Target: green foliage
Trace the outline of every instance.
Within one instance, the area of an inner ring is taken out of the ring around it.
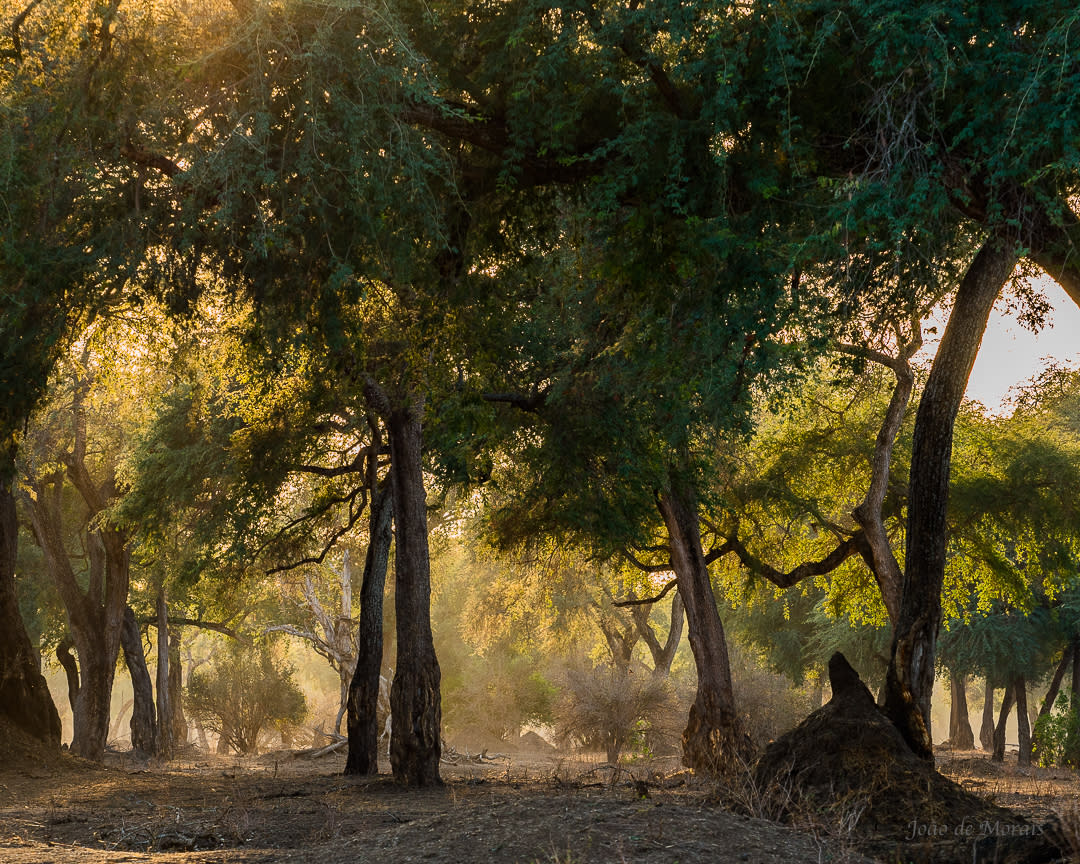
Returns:
[[[219,654],[209,668],[199,668],[192,673],[188,684],[185,705],[189,713],[200,720],[207,729],[216,733],[237,753],[246,754],[256,752],[261,734],[270,727],[301,722],[306,714],[306,701],[303,692],[295,681],[292,667],[275,658],[272,649],[262,643],[253,648],[236,642]]]
[[[1073,694],[1062,692],[1058,697],[1052,712],[1038,717],[1033,732],[1033,737],[1036,742],[1039,755],[1039,764],[1043,767],[1058,765],[1076,767],[1080,764],[1080,719],[1078,715]]]

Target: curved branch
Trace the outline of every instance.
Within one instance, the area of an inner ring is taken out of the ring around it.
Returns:
[[[651,597],[618,601],[612,600],[612,605],[620,608],[646,605],[658,602],[677,586],[677,579],[672,579],[665,584],[659,594]]]
[[[788,588],[809,577],[824,575],[833,571],[854,554],[863,554],[866,547],[865,534],[858,532],[842,542],[828,555],[817,561],[804,562],[786,573],[778,570],[754,557],[738,539],[733,537],[726,543],[737,556],[742,564],[754,574],[764,578],[781,588]]]

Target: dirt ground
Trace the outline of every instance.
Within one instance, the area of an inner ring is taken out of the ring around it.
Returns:
[[[445,787],[420,791],[398,788],[388,776],[364,779],[344,777],[342,754],[308,760],[281,753],[241,760],[200,754],[159,766],[137,764],[124,754],[110,754],[100,767],[65,755],[44,760],[25,752],[0,765],[0,860],[14,864],[33,862],[299,862],[321,864],[344,862],[513,862],[553,864],[596,862],[759,862],[863,862],[848,825],[802,824],[799,831],[754,817],[752,794],[740,800],[679,770],[673,760],[628,765],[619,772],[586,758],[521,752],[483,764],[471,762],[442,766]],[[994,765],[975,752],[942,756],[941,769],[964,786],[1037,820],[1065,811],[1076,813],[1080,782],[1074,772]]]

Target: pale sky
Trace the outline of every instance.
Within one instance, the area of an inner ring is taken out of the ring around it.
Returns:
[[[967,397],[981,402],[991,414],[1006,411],[1003,401],[1010,387],[1030,379],[1045,367],[1045,357],[1080,364],[1080,309],[1057,284],[1047,277],[1037,281],[1052,306],[1047,326],[1036,335],[1022,327],[1013,317],[1004,315],[999,306],[994,309],[968,385]],[[938,335],[927,335],[925,351],[928,357],[935,351],[943,328],[938,324]]]

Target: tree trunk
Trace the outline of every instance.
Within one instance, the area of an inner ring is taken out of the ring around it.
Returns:
[[[370,519],[369,540],[361,587],[359,622],[357,632],[357,660],[348,695],[348,751],[345,774],[373,775],[378,773],[378,747],[381,730],[378,715],[378,708],[383,650],[383,601],[392,535],[392,492],[389,477],[380,491],[374,483]]]
[[[1039,721],[1042,717],[1048,716],[1051,712],[1057,699],[1066,670],[1072,660],[1072,647],[1071,643],[1063,649],[1061,659],[1057,666],[1035,721],[1036,730],[1038,729]],[[1040,758],[1044,743],[1037,734],[1035,737],[1033,754],[1037,761]]]
[[[933,759],[930,717],[930,704],[934,679],[936,642],[940,621],[946,545],[946,519],[953,431],[956,417],[993,303],[1018,260],[1011,247],[992,237],[984,243],[962,279],[949,320],[918,407],[913,438],[908,504],[908,527],[900,614],[894,628],[890,662],[886,679],[884,710],[915,752],[927,760]]]
[[[1015,686],[1013,681],[1006,686],[998,721],[994,731],[992,761],[1004,762],[1006,729],[1008,716],[1012,708],[1015,697]]]
[[[181,630],[178,626],[170,631],[169,638],[168,697],[168,702],[171,713],[170,718],[171,743],[174,752],[188,743],[188,724],[183,709],[182,691],[183,683],[183,670],[180,653]]]
[[[129,605],[124,612],[121,640],[124,656],[133,687],[133,711],[130,723],[132,749],[139,758],[148,758],[157,755],[157,726],[155,716],[153,687],[143,651],[139,628],[133,611]]]
[[[397,630],[397,667],[391,688],[391,766],[396,781],[413,786],[440,785],[441,721],[440,670],[434,648],[430,619],[430,572],[426,502],[422,462],[421,404],[413,403],[393,409],[388,418],[392,470],[390,475],[395,532],[395,606]]]
[[[653,677],[662,680],[668,678],[673,660],[681,640],[685,619],[684,604],[677,590],[672,600],[670,611],[670,623],[666,640],[661,644],[652,629],[649,620],[651,610],[649,605],[631,607],[632,616],[639,633],[649,649],[653,662]]]
[[[31,735],[59,749],[61,734],[60,718],[40,669],[40,658],[29,637],[19,610],[15,580],[18,526],[13,487],[15,447],[9,444],[4,462],[0,467],[0,716]]]
[[[951,707],[950,714],[950,742],[953,749],[960,750],[969,750],[974,749],[974,735],[970,724],[968,704],[966,690],[966,676],[950,672]]]
[[[686,612],[688,637],[697,669],[697,691],[682,738],[684,764],[696,772],[723,774],[749,755],[748,743],[739,724],[735,704],[726,642],[702,549],[696,503],[693,493],[685,486],[673,482],[657,499],[669,536],[672,565]]]
[[[74,710],[80,687],[80,680],[78,666],[76,658],[72,651],[74,643],[70,635],[65,635],[56,648],[56,657],[64,671],[68,688],[68,696],[69,706]]]
[[[993,750],[994,732],[993,707],[994,695],[994,689],[988,676],[985,683],[984,703],[980,731],[980,744],[982,749],[987,752]]]
[[[156,601],[157,659],[156,679],[157,701],[157,714],[160,719],[158,739],[158,754],[164,759],[171,758],[173,751],[172,731],[170,723],[172,714],[169,696],[169,635],[167,617],[167,606],[164,586],[160,586]]]
[[[1023,766],[1030,766],[1032,753],[1031,731],[1029,721],[1027,702],[1026,681],[1023,675],[1016,677],[1013,687],[1016,706],[1016,712],[1018,732],[1018,765]]]

